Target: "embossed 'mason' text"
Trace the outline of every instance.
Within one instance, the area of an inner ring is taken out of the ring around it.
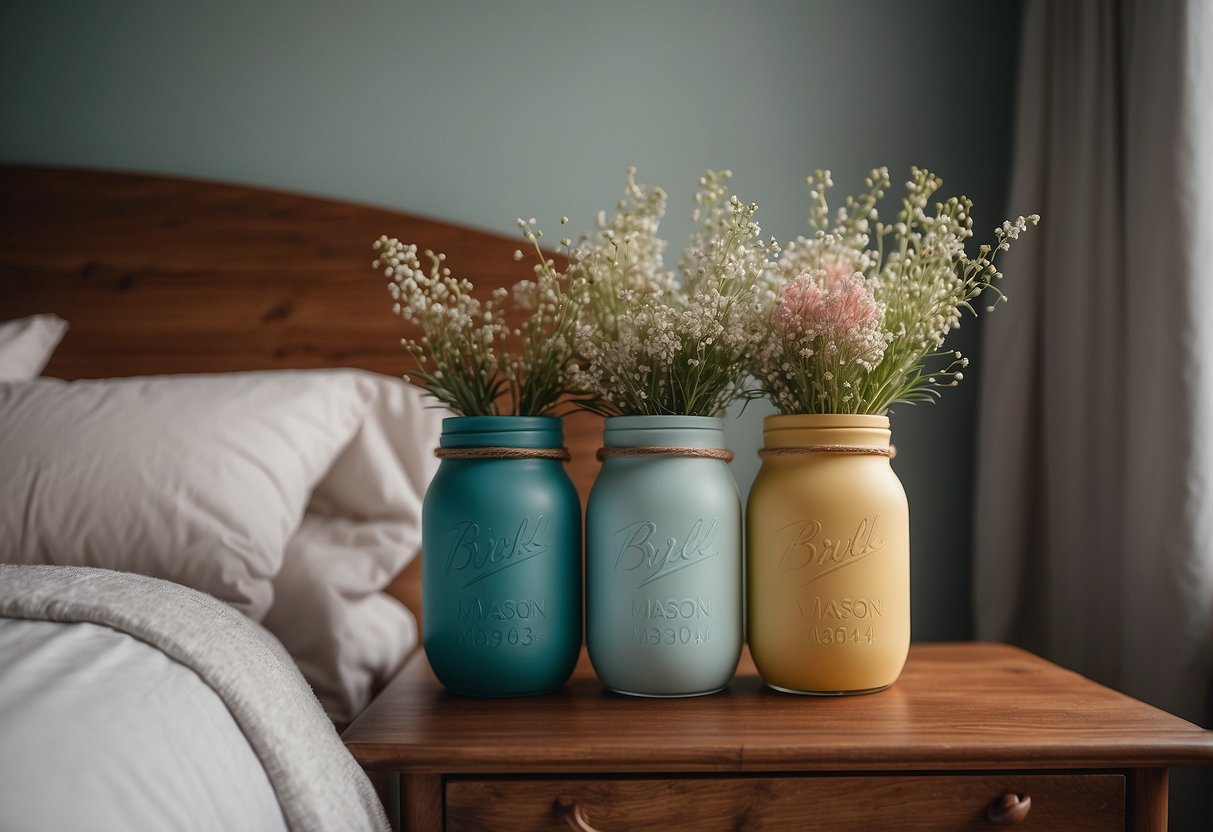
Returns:
[[[490,529],[482,530],[478,524],[468,521],[458,522],[444,533],[443,540],[451,540],[447,553],[445,574],[464,573],[469,577],[462,586],[466,588],[492,575],[543,554],[551,548],[545,540],[548,524],[542,514],[533,519],[529,516],[524,517],[512,535],[493,536]]]
[[[797,599],[797,605],[802,618],[845,620],[870,618],[883,616],[883,599],[879,597],[857,598],[823,598],[816,596],[810,606],[804,599]]]
[[[475,621],[479,622],[490,621],[537,620],[546,618],[546,600],[527,599],[485,600],[478,598],[467,600],[459,600],[458,617],[460,621]]]
[[[710,619],[712,615],[712,604],[710,598],[661,599],[654,598],[632,599],[632,618],[637,619]]]

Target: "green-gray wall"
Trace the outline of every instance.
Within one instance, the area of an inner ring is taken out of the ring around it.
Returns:
[[[1005,206],[1018,5],[968,0],[857,2],[615,0],[611,2],[218,2],[5,0],[0,12],[0,160],[192,174],[383,204],[513,234],[515,217],[536,217],[554,238],[563,213],[577,230],[617,200],[627,165],[670,192],[669,238],[677,248],[690,230],[689,209],[695,179],[707,168],[731,168],[735,192],[758,205],[763,228],[784,240],[804,231],[808,204],[803,177],[819,166],[833,169],[839,195],[858,188],[867,168],[886,163],[898,182],[914,163],[942,174],[946,190],[974,197],[978,227],[989,229],[1007,212],[1024,213],[1036,206]],[[937,405],[895,410],[896,467],[909,493],[912,513],[914,629],[918,639],[965,638],[972,631],[969,595],[973,419],[976,384],[996,363],[976,360],[965,384]],[[762,409],[754,406],[730,428],[743,491],[756,471]],[[956,344],[974,353],[976,327],[967,320]]]

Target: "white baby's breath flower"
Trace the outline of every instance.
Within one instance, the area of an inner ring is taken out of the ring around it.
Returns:
[[[511,394],[513,412],[520,415],[540,415],[554,406],[570,385],[571,372],[567,369],[567,315],[562,314],[569,302],[558,284],[542,284],[541,300],[520,328],[526,332],[526,345],[521,357],[505,351],[505,340],[512,333],[505,319],[503,302],[510,293],[498,287],[485,303],[474,297],[472,283],[455,277],[444,265],[445,254],[424,251],[429,267],[423,268],[416,246],[384,236],[372,245],[380,253],[375,267],[388,263],[393,312],[421,328],[421,335],[400,340],[418,365],[407,377],[448,406],[465,415],[490,415],[498,413],[498,398],[508,390]],[[525,229],[537,240],[538,235],[524,222]]]
[[[727,194],[728,171],[706,173],[699,181],[693,214],[697,228],[680,258],[678,274],[664,266],[665,241],[658,236],[667,198],[662,189],[637,183],[634,169],[629,170],[624,196],[612,216],[600,212],[594,232],[581,237],[569,251],[570,273],[581,276],[586,299],[573,345],[582,359],[582,379],[596,400],[582,405],[603,413],[716,415],[733,399],[747,394],[739,385],[747,351],[754,345],[753,330],[746,323],[759,305],[757,283],[776,244],[762,241],[759,226],[752,220],[757,207]]]

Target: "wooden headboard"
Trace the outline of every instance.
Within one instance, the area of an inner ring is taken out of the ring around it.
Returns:
[[[528,265],[512,260],[520,240],[390,210],[261,189],[172,177],[84,170],[0,166],[0,320],[53,311],[71,326],[45,374],[70,379],[189,372],[219,372],[281,368],[356,367],[392,375],[405,373],[409,359],[398,344],[407,324],[391,312],[385,279],[371,270],[372,242],[384,233],[448,255],[448,265],[486,293],[531,275]],[[574,457],[568,468],[584,500],[598,468],[593,454],[600,441],[601,420],[581,412],[566,420],[566,440]],[[417,609],[419,569],[414,565],[398,578],[391,591]]]

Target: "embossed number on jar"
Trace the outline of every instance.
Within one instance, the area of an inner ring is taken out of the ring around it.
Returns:
[[[506,646],[530,647],[538,639],[532,627],[526,627],[518,628],[512,627],[506,629],[464,628],[460,636],[460,645],[491,648]]]
[[[659,628],[653,627],[634,627],[628,642],[632,644],[655,646],[663,646],[705,644],[710,643],[710,631],[706,628],[686,626],[676,627]]]
[[[861,627],[810,627],[805,639],[821,645],[836,645],[873,643],[876,639],[875,628],[870,626],[865,628]]]

